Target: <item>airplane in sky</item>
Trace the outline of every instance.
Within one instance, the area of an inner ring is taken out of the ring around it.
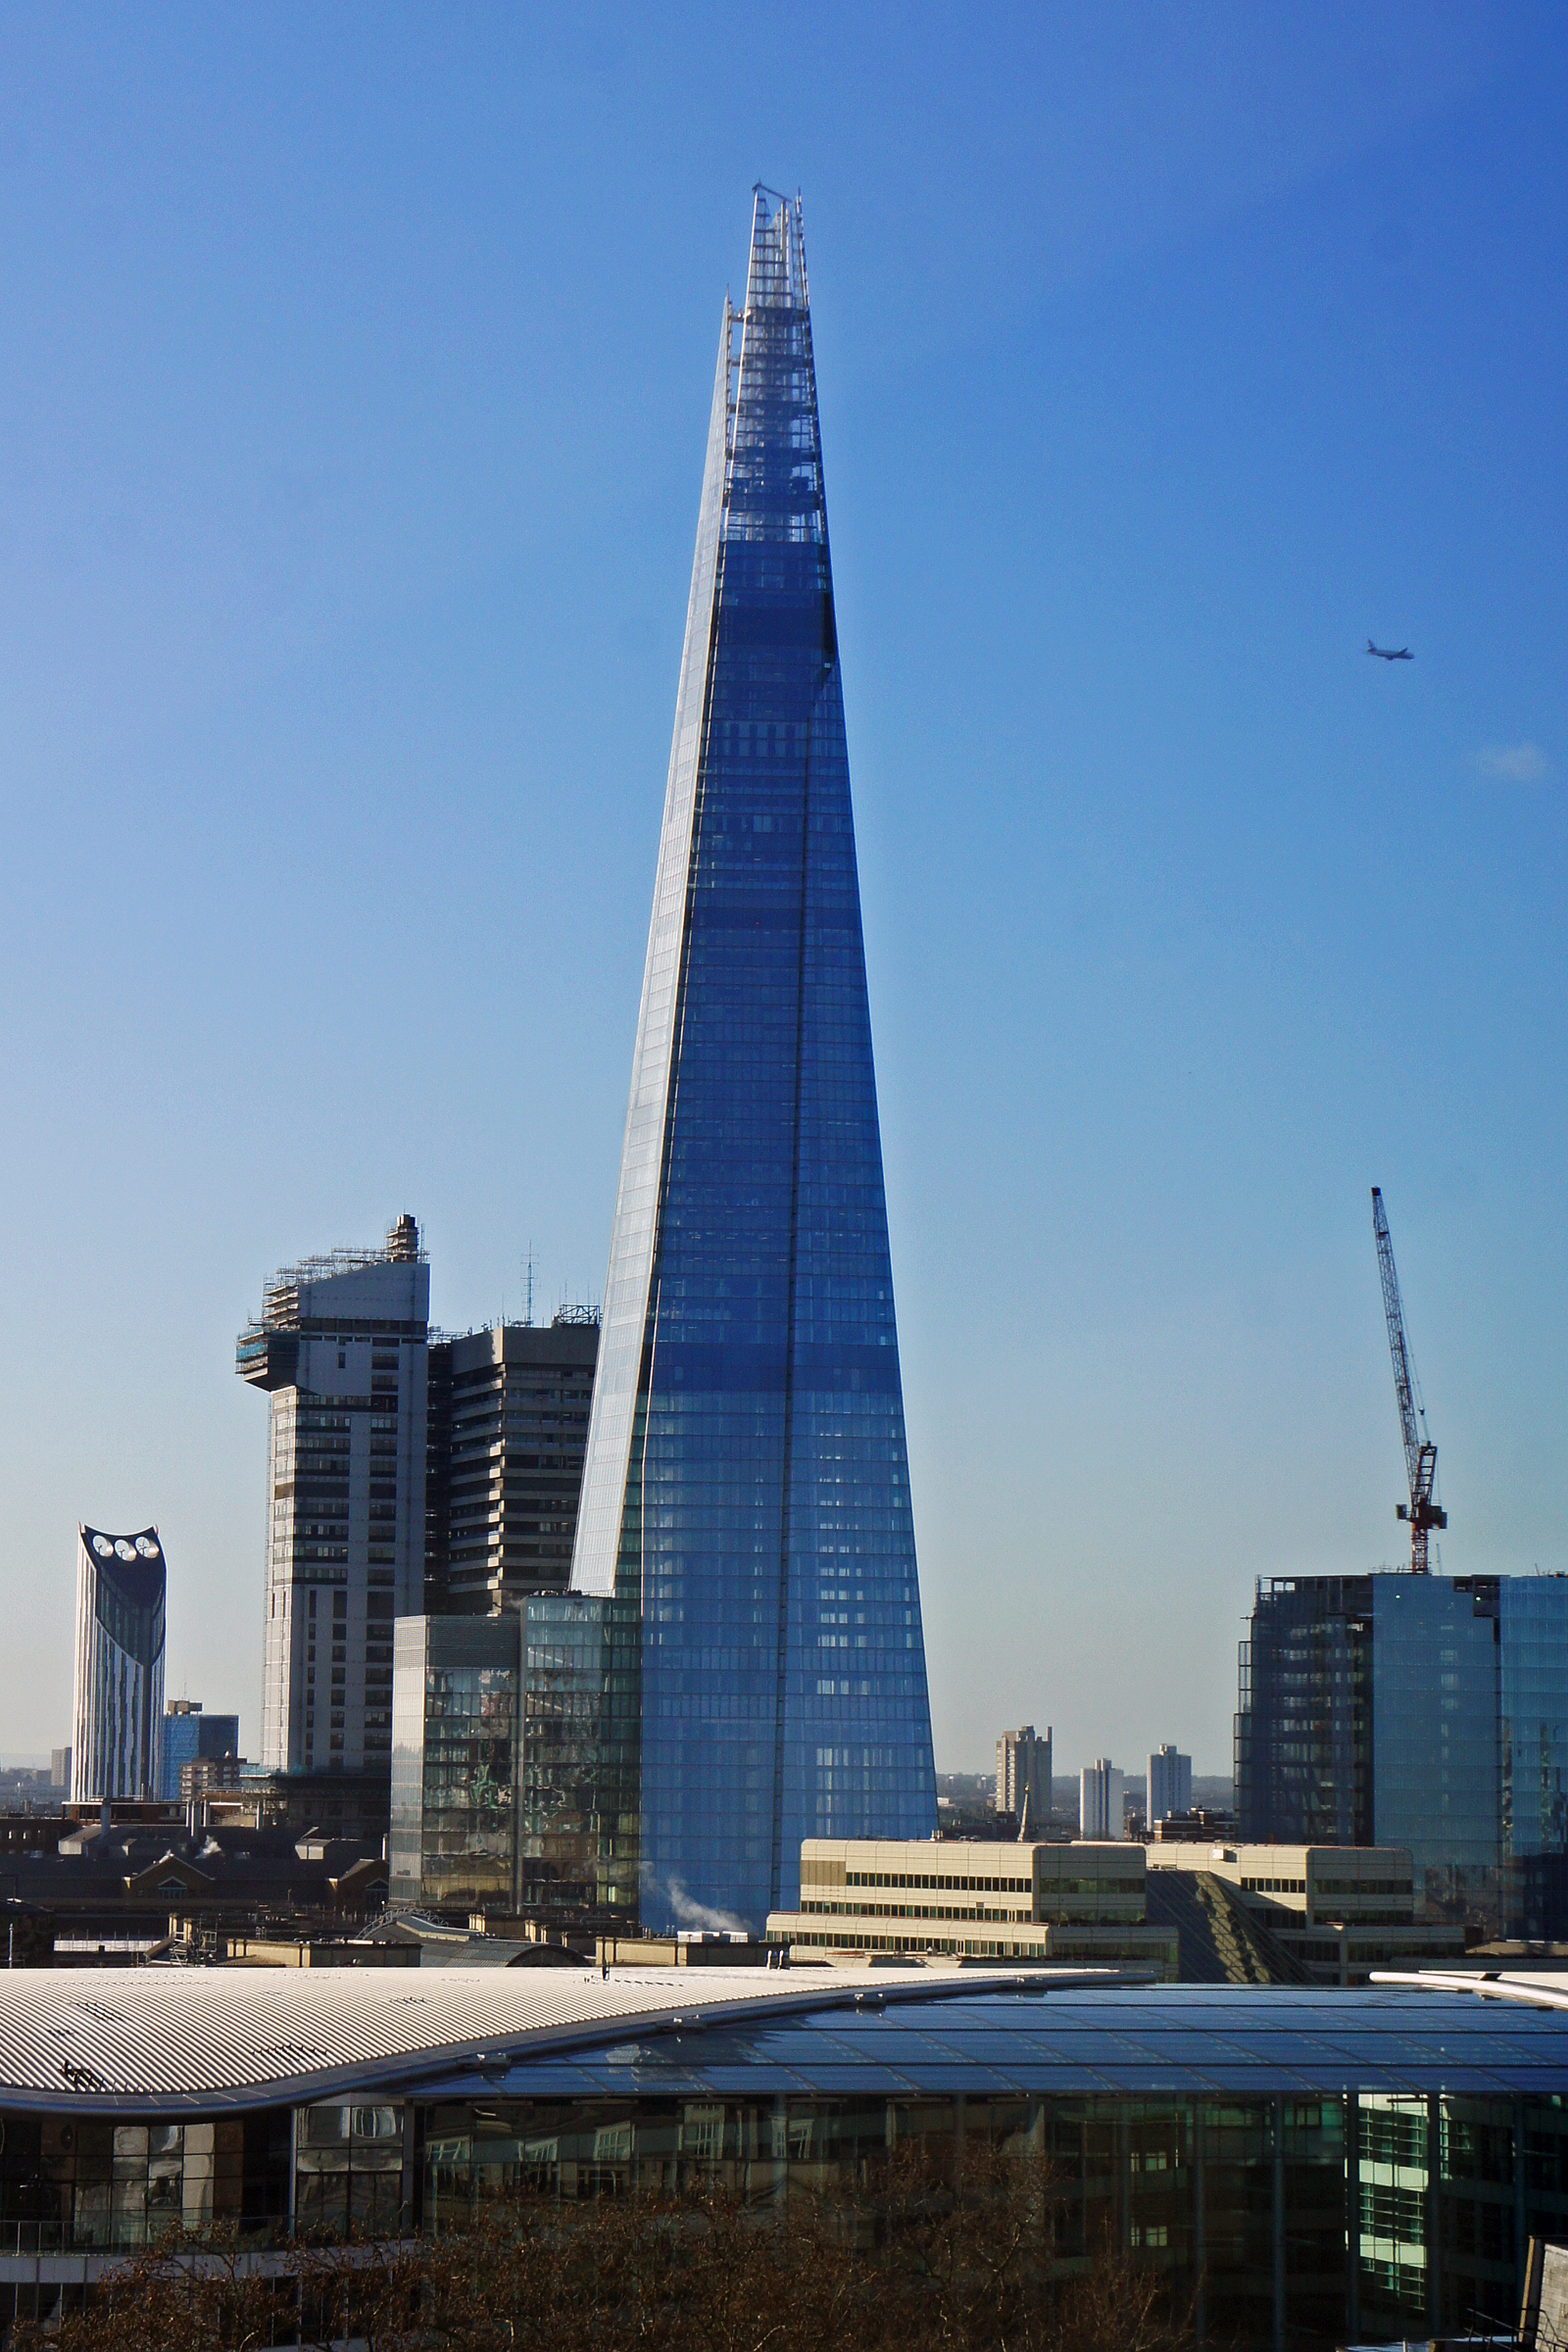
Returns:
[[[1379,648],[1369,636],[1365,653],[1388,662],[1410,661],[1414,658],[1407,647],[1396,650]]]

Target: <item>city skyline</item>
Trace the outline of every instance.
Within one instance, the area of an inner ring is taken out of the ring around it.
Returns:
[[[74,1525],[162,1527],[171,1546],[169,1682],[259,1730],[265,1441],[230,1370],[232,1339],[270,1267],[375,1237],[407,1205],[429,1236],[433,1320],[454,1330],[519,1308],[530,1241],[544,1300],[598,1298],[611,1218],[697,468],[714,282],[743,278],[735,195],[760,174],[808,191],[906,1404],[939,1769],[983,1770],[1005,1724],[1054,1722],[1059,1758],[1138,1757],[1170,1731],[1204,1775],[1228,1764],[1236,1642],[1258,1576],[1361,1572],[1399,1560],[1402,1474],[1365,1196],[1383,1185],[1444,1481],[1448,1574],[1568,1568],[1561,1528],[1562,1016],[1564,497],[1555,448],[1564,217],[1551,144],[1566,78],[1562,30],[1525,12],[1438,10],[1243,37],[1217,18],[1143,31],[845,29],[815,21],[798,55],[760,31],[683,19],[666,61],[609,19],[539,44],[468,29],[371,63],[348,36],[69,29],[18,16],[0,31],[8,83],[62,131],[0,153],[17,236],[14,343],[0,369],[10,432],[8,1081],[7,1199],[21,1236],[3,1402],[6,1752],[45,1753],[68,1737]]]

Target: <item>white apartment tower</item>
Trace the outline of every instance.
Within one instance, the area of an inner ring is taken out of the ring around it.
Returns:
[[[1147,1820],[1150,1827],[1173,1814],[1184,1814],[1192,1810],[1192,1758],[1178,1751],[1173,1743],[1166,1742],[1148,1755]]]
[[[1122,1839],[1126,1835],[1124,1802],[1125,1775],[1105,1758],[1100,1758],[1092,1765],[1082,1768],[1080,1778],[1080,1837],[1089,1840]]]
[[[119,1538],[81,1524],[78,1529],[73,1745],[71,1749],[71,1797],[78,1802],[110,1798],[151,1799],[157,1792],[158,1749],[164,1707],[166,1563],[157,1528]]]
[[[380,1251],[341,1250],[280,1271],[265,1287],[262,1316],[239,1337],[236,1366],[242,1377],[270,1394],[262,1762],[272,1771],[390,1771],[394,1619],[421,1611],[423,1598],[429,1273],[414,1217],[403,1216]]]
[[[1043,1737],[1037,1735],[1033,1726],[1005,1733],[996,1742],[995,1811],[1019,1818],[1029,1836],[1044,1837],[1049,1826],[1052,1806],[1053,1732],[1049,1726]]]

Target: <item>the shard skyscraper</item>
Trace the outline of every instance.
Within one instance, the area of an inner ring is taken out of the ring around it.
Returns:
[[[759,1928],[769,1908],[796,1905],[802,1837],[919,1837],[936,1829],[933,1760],[800,205],[758,189],[744,311],[725,306],[572,1578],[575,1591],[637,1602],[641,1628],[641,1906],[647,1926],[728,1914]]]

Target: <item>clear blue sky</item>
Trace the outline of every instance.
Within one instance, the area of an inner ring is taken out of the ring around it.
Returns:
[[[1176,1739],[1202,1771],[1228,1768],[1237,1642],[1255,1575],[1396,1561],[1401,1472],[1367,1196],[1385,1186],[1450,1520],[1448,1570],[1565,1569],[1564,968],[1568,17],[1553,7],[1017,10],[8,9],[0,23],[0,743],[7,1340],[0,1353],[0,1750],[38,1751],[68,1737],[74,1524],[162,1525],[171,1563],[170,1685],[258,1723],[267,1408],[233,1375],[233,1339],[276,1263],[420,1216],[444,1326],[515,1311],[530,1239],[543,1301],[599,1294],[608,1248],[722,292],[743,277],[751,181],[804,191],[938,1764],[978,1766],[1004,1723],[1054,1722],[1061,1766]],[[1368,631],[1418,656],[1391,668],[1361,654]]]

